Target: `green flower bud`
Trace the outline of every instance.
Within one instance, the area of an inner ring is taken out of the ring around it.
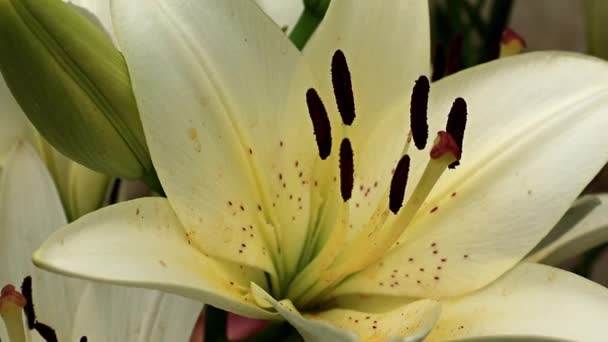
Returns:
[[[49,143],[70,158],[92,169],[114,176],[152,180],[155,176],[143,132],[125,61],[108,36],[98,27],[69,5],[59,0],[0,0],[0,69],[12,93],[33,124]]]

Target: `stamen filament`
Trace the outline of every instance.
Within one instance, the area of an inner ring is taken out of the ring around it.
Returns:
[[[336,259],[333,265],[325,271],[320,281],[307,291],[305,296],[297,303],[304,307],[323,298],[333,288],[347,276],[360,270],[379,260],[393,245],[401,236],[422,206],[432,189],[448,166],[458,160],[459,152],[451,136],[445,132],[439,132],[438,136],[431,151],[431,158],[426,166],[422,176],[403,208],[396,214],[391,214],[388,207],[374,214],[370,222]],[[389,216],[395,218],[389,227],[385,227],[385,223]]]
[[[340,247],[346,239],[349,225],[350,207],[347,202],[343,202],[338,217],[338,221],[327,242],[322,248],[320,252],[295,278],[287,292],[287,298],[290,298],[295,304],[300,296],[307,296],[308,290],[311,286],[316,286],[315,282],[322,278],[321,274],[331,266],[340,250]]]
[[[22,311],[26,304],[27,300],[21,293],[17,292],[14,286],[10,285],[7,285],[2,288],[0,295],[0,315],[4,321],[10,342],[29,342],[29,334],[26,329]]]

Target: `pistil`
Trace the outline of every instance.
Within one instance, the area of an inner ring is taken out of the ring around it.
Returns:
[[[9,338],[11,342],[25,342],[29,341],[29,336],[24,321],[22,312],[27,302],[26,298],[22,294],[17,291],[13,285],[5,285],[0,292],[0,315],[3,320],[7,330]]]

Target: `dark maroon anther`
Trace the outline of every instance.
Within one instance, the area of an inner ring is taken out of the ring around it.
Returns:
[[[430,86],[428,78],[425,76],[420,76],[414,86],[412,93],[410,107],[410,126],[415,146],[420,150],[424,149],[427,143],[428,137],[428,133],[427,110]]]
[[[309,88],[306,94],[306,99],[310,117],[313,125],[313,129],[317,144],[320,158],[324,160],[330,155],[332,142],[330,121],[326,110],[321,99],[315,89]]]
[[[336,50],[332,58],[331,71],[333,89],[339,113],[340,113],[343,123],[350,126],[353,122],[355,118],[355,105],[350,72],[346,60],[345,56],[341,50]]]
[[[461,154],[462,153],[463,141],[467,118],[467,104],[463,98],[456,98],[454,102],[448,115],[448,118],[446,126],[446,132],[449,133],[454,140]],[[460,164],[457,160],[448,167],[454,168]]]
[[[403,202],[408,178],[409,172],[410,163],[410,159],[409,155],[403,155],[399,161],[396,168],[391,181],[389,196],[389,209],[396,215],[402,206]]]
[[[58,342],[58,340],[55,332],[52,328],[45,324],[37,321],[34,326],[34,328],[39,334],[46,342]]]
[[[344,138],[340,146],[339,164],[340,172],[340,183],[341,193],[342,197],[345,202],[349,200],[352,195],[352,191],[354,184],[354,163],[353,159],[354,157],[352,147],[349,138]]]
[[[32,280],[31,276],[26,276],[23,281],[21,286],[21,290],[23,295],[26,299],[26,303],[24,309],[23,308],[27,321],[27,325],[30,330],[34,329],[35,324],[36,320],[35,312],[33,303],[32,288]]]

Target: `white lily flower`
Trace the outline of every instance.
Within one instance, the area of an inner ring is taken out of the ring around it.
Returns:
[[[54,234],[34,255],[35,263],[47,269],[83,278],[164,290],[194,298],[237,314],[255,318],[289,320],[308,341],[384,340],[390,338],[428,341],[497,335],[554,337],[588,341],[605,339],[604,318],[608,313],[608,291],[591,281],[545,266],[520,262],[557,222],[584,187],[607,160],[608,65],[600,60],[575,54],[550,52],[518,55],[469,69],[430,85],[424,76],[430,73],[428,4],[422,1],[332,1],[325,18],[303,52],[296,51],[280,30],[252,2],[209,0],[117,0],[112,3],[112,22],[130,71],[150,151],[167,198],[144,198],[108,207],[88,215]],[[441,131],[435,143],[426,143],[428,130]],[[447,167],[460,159],[461,166],[453,170]]]
[[[3,171],[0,192],[0,285],[3,294],[0,298],[0,312],[6,324],[0,323],[0,340],[12,342],[33,341],[54,341],[49,332],[51,328],[58,341],[82,341],[85,335],[89,341],[187,341],[201,308],[200,303],[155,291],[96,284],[60,276],[35,268],[30,257],[36,247],[59,226],[66,224],[66,219],[54,184],[32,147],[23,142],[17,144]],[[30,314],[24,321],[22,309],[29,295],[35,314],[36,324]],[[27,276],[30,288],[26,285],[22,295],[6,284],[19,286]],[[20,306],[11,306],[16,298],[21,298]],[[30,323],[35,331],[26,328]]]

